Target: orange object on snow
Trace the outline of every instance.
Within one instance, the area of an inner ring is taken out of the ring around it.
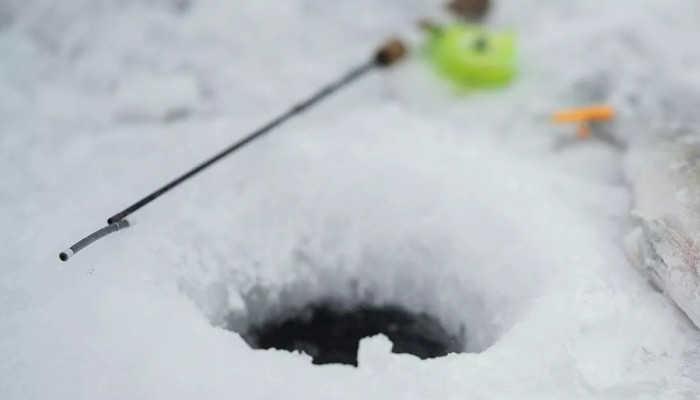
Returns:
[[[615,116],[615,111],[613,107],[606,105],[591,105],[593,106],[588,106],[565,110],[555,113],[552,118],[555,123],[575,123],[610,120]]]
[[[552,115],[552,121],[559,124],[570,123],[578,123],[577,137],[583,139],[590,137],[591,133],[590,123],[595,122],[608,121],[614,118],[615,114],[615,110],[612,106],[604,105],[592,105],[560,111]]]

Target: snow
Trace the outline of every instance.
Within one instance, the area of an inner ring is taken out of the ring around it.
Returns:
[[[435,77],[417,55],[395,69],[370,76],[135,214],[135,226],[101,241],[63,265],[56,254],[103,223],[107,217],[244,134],[366,57],[368,50],[390,34],[409,31],[416,16],[435,14],[439,1],[257,1],[238,4],[222,1],[35,0],[0,4],[0,206],[2,264],[0,280],[0,399],[152,399],[231,398],[378,399],[475,398],[700,399],[700,334],[678,310],[626,261],[622,245],[630,204],[617,149],[600,142],[568,143],[573,131],[549,125],[547,114],[577,102],[579,82],[614,81],[612,97],[624,95],[640,74],[672,74],[683,82],[699,82],[692,71],[698,60],[690,40],[697,36],[698,7],[692,0],[626,2],[501,0],[492,23],[519,29],[522,66],[519,82],[507,90],[463,96]],[[311,365],[308,355],[253,350],[223,325],[243,327],[330,296],[352,304],[362,301],[389,302],[437,316],[453,333],[465,328],[467,352],[428,361],[390,353],[386,337],[362,340],[358,367]]]

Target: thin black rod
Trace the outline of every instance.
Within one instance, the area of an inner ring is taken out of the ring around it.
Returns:
[[[121,220],[185,181],[223,158],[268,133],[291,118],[301,113],[318,102],[362,76],[380,64],[375,58],[369,61],[356,67],[339,79],[331,83],[324,87],[307,99],[294,106],[287,111],[233,144],[213,156],[130,206],[109,218],[107,221],[110,224],[121,221]]]
[[[75,254],[94,242],[116,231],[129,227],[129,222],[125,218],[117,222],[112,223],[96,231],[82,239],[63,252],[59,253],[59,259],[62,261],[66,261]]]

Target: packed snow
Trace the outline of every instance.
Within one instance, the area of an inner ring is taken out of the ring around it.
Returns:
[[[437,12],[440,1],[314,0],[230,2],[221,0],[13,0],[0,3],[0,243],[0,399],[9,399],[355,399],[563,399],[700,399],[700,332],[629,263],[622,248],[632,202],[623,179],[620,150],[603,141],[574,141],[574,128],[551,126],[549,113],[575,104],[603,80],[615,91],[638,74],[672,75],[688,85],[700,83],[697,18],[700,6],[692,0],[586,1],[499,0],[490,23],[519,30],[520,79],[508,89],[464,95],[433,74],[418,50],[401,66],[371,75],[133,215],[134,226],[101,241],[62,264],[56,254],[103,223],[106,218],[241,136],[366,58],[376,45],[392,34],[416,38],[413,20]],[[328,297],[353,305],[362,302],[389,303],[437,317],[451,333],[464,332],[465,352],[429,360],[393,353],[385,336],[362,340],[358,367],[312,365],[307,354],[252,349],[230,328],[243,329]]]

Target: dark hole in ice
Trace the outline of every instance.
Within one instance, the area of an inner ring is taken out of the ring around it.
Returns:
[[[389,338],[393,344],[392,352],[412,354],[422,359],[434,358],[463,350],[461,340],[449,334],[436,319],[426,314],[416,314],[395,306],[379,306],[361,305],[350,309],[337,307],[326,304],[311,305],[297,315],[280,320],[267,322],[266,324],[250,329],[245,336],[254,348],[263,349],[276,349],[305,352],[311,356],[314,364],[344,364],[357,366],[359,340],[382,333]]]

